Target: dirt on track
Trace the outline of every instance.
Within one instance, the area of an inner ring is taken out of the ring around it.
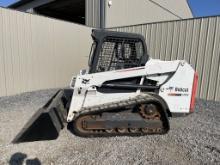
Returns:
[[[14,137],[28,120],[36,111],[39,107],[43,106],[46,102],[57,90],[45,90],[8,97],[4,97],[0,98],[0,164],[11,164],[15,165],[24,164],[71,164],[110,164],[114,165],[129,164],[200,164],[220,164],[220,103],[211,101],[197,100],[196,105],[195,113],[186,117],[178,118],[172,118],[170,121],[171,125],[171,129],[167,135],[156,135],[137,137],[121,137],[99,138],[83,138],[75,136],[65,129],[61,131],[59,138],[57,140],[40,142],[34,142],[17,144],[15,145],[10,143]]]

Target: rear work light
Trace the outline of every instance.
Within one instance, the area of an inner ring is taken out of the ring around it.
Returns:
[[[194,77],[192,89],[191,99],[190,106],[190,111],[191,113],[194,112],[195,102],[197,88],[198,82],[198,74],[196,71],[194,74]]]

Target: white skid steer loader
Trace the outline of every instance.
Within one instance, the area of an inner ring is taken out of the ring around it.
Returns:
[[[182,60],[168,61],[155,60],[149,58],[144,38],[140,35],[136,34],[98,30],[93,30],[92,35],[94,42],[91,49],[89,61],[89,70],[80,70],[80,74],[72,78],[69,89],[64,89],[60,90],[50,99],[46,105],[36,112],[13,141],[14,143],[56,139],[59,135],[59,131],[67,125],[70,131],[79,136],[87,137],[108,136],[118,136],[122,135],[133,136],[138,136],[152,134],[166,134],[169,130],[169,122],[168,118],[177,115],[184,115],[192,113],[194,109],[195,100],[198,76],[192,67],[187,62]]]

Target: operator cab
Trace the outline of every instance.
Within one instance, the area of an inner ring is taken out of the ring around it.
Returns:
[[[101,30],[93,30],[92,32],[93,44],[91,48],[91,50],[89,60],[89,66],[90,68],[89,73],[103,72],[108,71],[122,69],[144,66],[148,59],[147,50],[145,42],[145,40],[141,35],[129,33],[111,31]]]

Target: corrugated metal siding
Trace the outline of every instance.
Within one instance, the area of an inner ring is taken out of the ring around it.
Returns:
[[[204,99],[220,101],[220,45],[219,47],[220,39],[220,16],[215,16],[217,17],[212,17],[192,19],[177,21],[164,22],[160,23],[144,24],[132,26],[120,27],[110,29],[113,30],[131,32],[139,33],[143,35],[146,39],[149,54],[154,58],[159,58],[163,60],[167,60],[184,59],[188,61],[199,73],[199,87],[197,92],[197,96]]]
[[[11,95],[23,92],[48,88],[54,88],[68,86],[70,80],[73,75],[78,73],[81,68],[87,67],[87,61],[90,49],[90,46],[92,41],[90,37],[91,33],[91,29],[87,27],[75,24],[39,16],[29,14],[11,10],[0,8],[0,96]]]
[[[86,25],[92,27],[98,27],[96,28],[100,27],[100,0],[85,0],[86,4],[86,15],[85,20],[86,18]]]

